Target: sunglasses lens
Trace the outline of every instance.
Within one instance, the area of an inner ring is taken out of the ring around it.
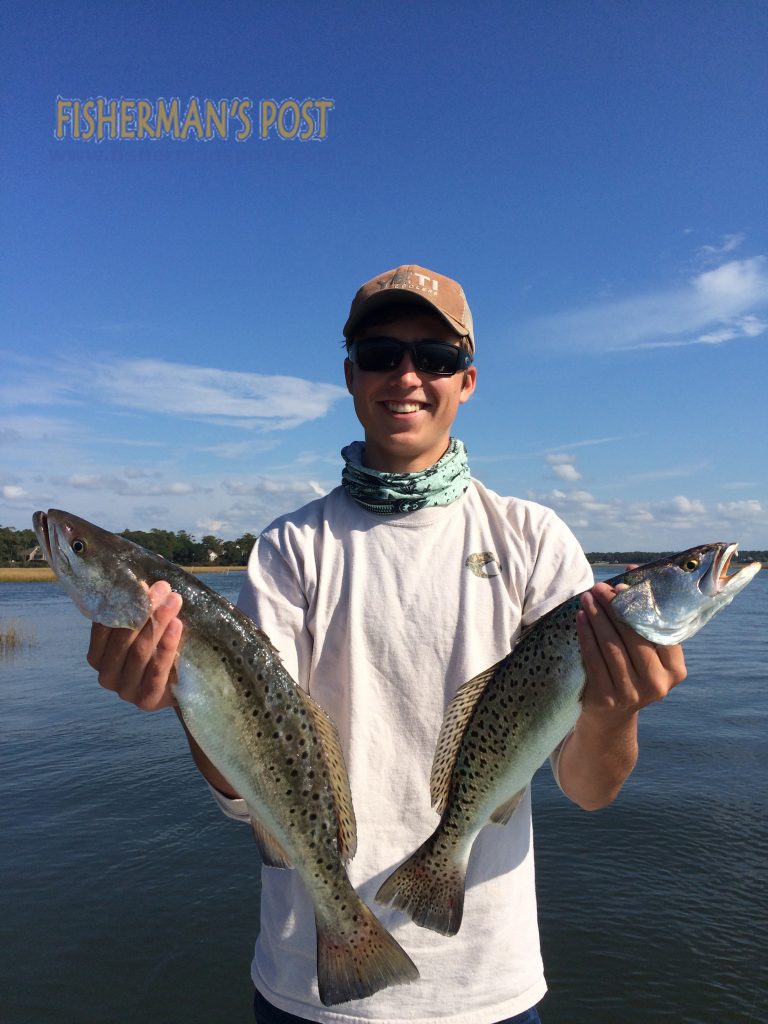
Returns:
[[[397,367],[402,359],[403,347],[396,339],[375,338],[356,343],[356,360],[361,369],[367,371],[382,372],[391,370]]]
[[[461,352],[459,348],[447,343],[426,341],[415,346],[415,365],[420,371],[443,375],[452,375],[457,369]]]
[[[353,359],[363,371],[384,372],[391,371],[398,367],[405,352],[410,352],[417,371],[440,375],[452,375],[461,367],[466,368],[469,364],[463,351],[447,342],[426,340],[411,344],[405,343],[393,338],[367,338],[353,345]]]

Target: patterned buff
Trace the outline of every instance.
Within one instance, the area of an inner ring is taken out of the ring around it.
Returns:
[[[470,484],[470,474],[466,449],[460,440],[451,438],[448,450],[436,464],[422,471],[411,473],[380,472],[362,465],[363,442],[354,442],[341,451],[345,464],[342,473],[342,485],[350,496],[365,509],[377,515],[385,515],[407,513],[430,506],[448,505],[462,495]]]

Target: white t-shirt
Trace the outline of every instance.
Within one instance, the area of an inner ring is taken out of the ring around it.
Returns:
[[[291,676],[311,693],[337,725],[349,775],[357,823],[358,849],[348,868],[351,883],[418,966],[421,977],[416,983],[390,987],[366,999],[324,1008],[317,995],[313,908],[296,871],[262,867],[261,927],[252,968],[253,982],[269,1002],[286,1012],[312,1020],[330,1022],[376,1021],[391,1024],[450,1020],[458,1024],[488,1024],[530,1009],[546,992],[538,937],[529,792],[506,826],[488,825],[476,840],[468,866],[463,924],[457,935],[449,938],[416,926],[402,912],[375,904],[374,895],[385,878],[436,829],[438,817],[431,807],[429,780],[434,750],[446,707],[460,685],[507,654],[521,629],[564,600],[592,585],[592,572],[575,538],[551,510],[530,502],[497,496],[474,479],[466,493],[450,505],[380,518],[357,505],[341,487],[269,526],[255,544],[239,604],[271,638]],[[218,801],[231,816],[245,815],[243,801]]]

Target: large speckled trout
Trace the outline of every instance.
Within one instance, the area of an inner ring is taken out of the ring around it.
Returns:
[[[577,722],[586,680],[576,629],[579,597],[574,597],[548,613],[524,632],[510,655],[461,687],[447,709],[435,753],[431,778],[432,802],[441,817],[434,834],[382,884],[375,899],[406,911],[416,924],[451,936],[458,931],[462,918],[466,867],[474,840],[486,823],[508,823],[536,770]],[[760,563],[751,563],[728,577],[728,565],[738,546],[715,542],[623,573],[608,581],[617,590],[611,611],[639,634],[656,644],[673,645],[690,637],[740,592],[760,569]]]
[[[337,732],[329,716],[289,677],[269,639],[246,615],[194,577],[154,553],[63,511],[35,512],[33,526],[50,565],[80,611],[91,620],[109,626],[140,629],[150,613],[146,590],[156,581],[166,580],[184,598],[180,617],[184,626],[173,692],[188,730],[213,764],[246,801],[264,864],[298,870],[314,905],[317,933],[317,971],[319,996],[325,1006],[366,997],[390,985],[415,980],[419,974],[414,964],[353,890],[343,865],[356,850],[356,827],[348,779]]]

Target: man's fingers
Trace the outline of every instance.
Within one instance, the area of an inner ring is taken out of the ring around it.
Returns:
[[[111,628],[97,623],[92,623],[89,648],[87,654],[87,662],[94,669],[99,670],[105,649],[112,631]]]
[[[183,626],[177,617],[182,604],[181,596],[172,591],[168,582],[158,581],[148,591],[151,614],[140,630],[110,628],[93,624],[87,662],[99,672],[98,680],[103,687],[117,692],[120,697],[146,709],[151,709],[173,705],[173,699],[167,687]]]
[[[171,706],[175,703],[168,684],[173,675],[175,659],[183,629],[181,621],[173,616],[159,635],[155,632],[155,646],[144,671],[140,685],[137,703],[144,710],[154,710],[161,707]]]
[[[614,593],[609,585],[599,584],[582,596],[582,607],[607,673],[607,680],[596,659],[590,653],[591,663],[585,660],[593,696],[610,695],[609,702],[627,706],[634,705],[638,708],[661,699],[687,675],[682,648],[678,645],[672,647],[658,646],[642,637],[624,623],[615,619],[609,607]],[[593,687],[592,665],[598,665]]]
[[[671,685],[674,686],[683,681],[687,676],[687,671],[682,644],[678,644],[671,646],[659,646],[656,650],[660,661],[673,679]]]
[[[582,654],[593,697],[598,697],[610,705],[623,705],[631,703],[636,699],[636,689],[632,665],[628,658],[624,640],[613,619],[609,617],[592,592],[586,592],[581,599],[583,622],[590,632],[584,637],[584,625],[580,634]]]

